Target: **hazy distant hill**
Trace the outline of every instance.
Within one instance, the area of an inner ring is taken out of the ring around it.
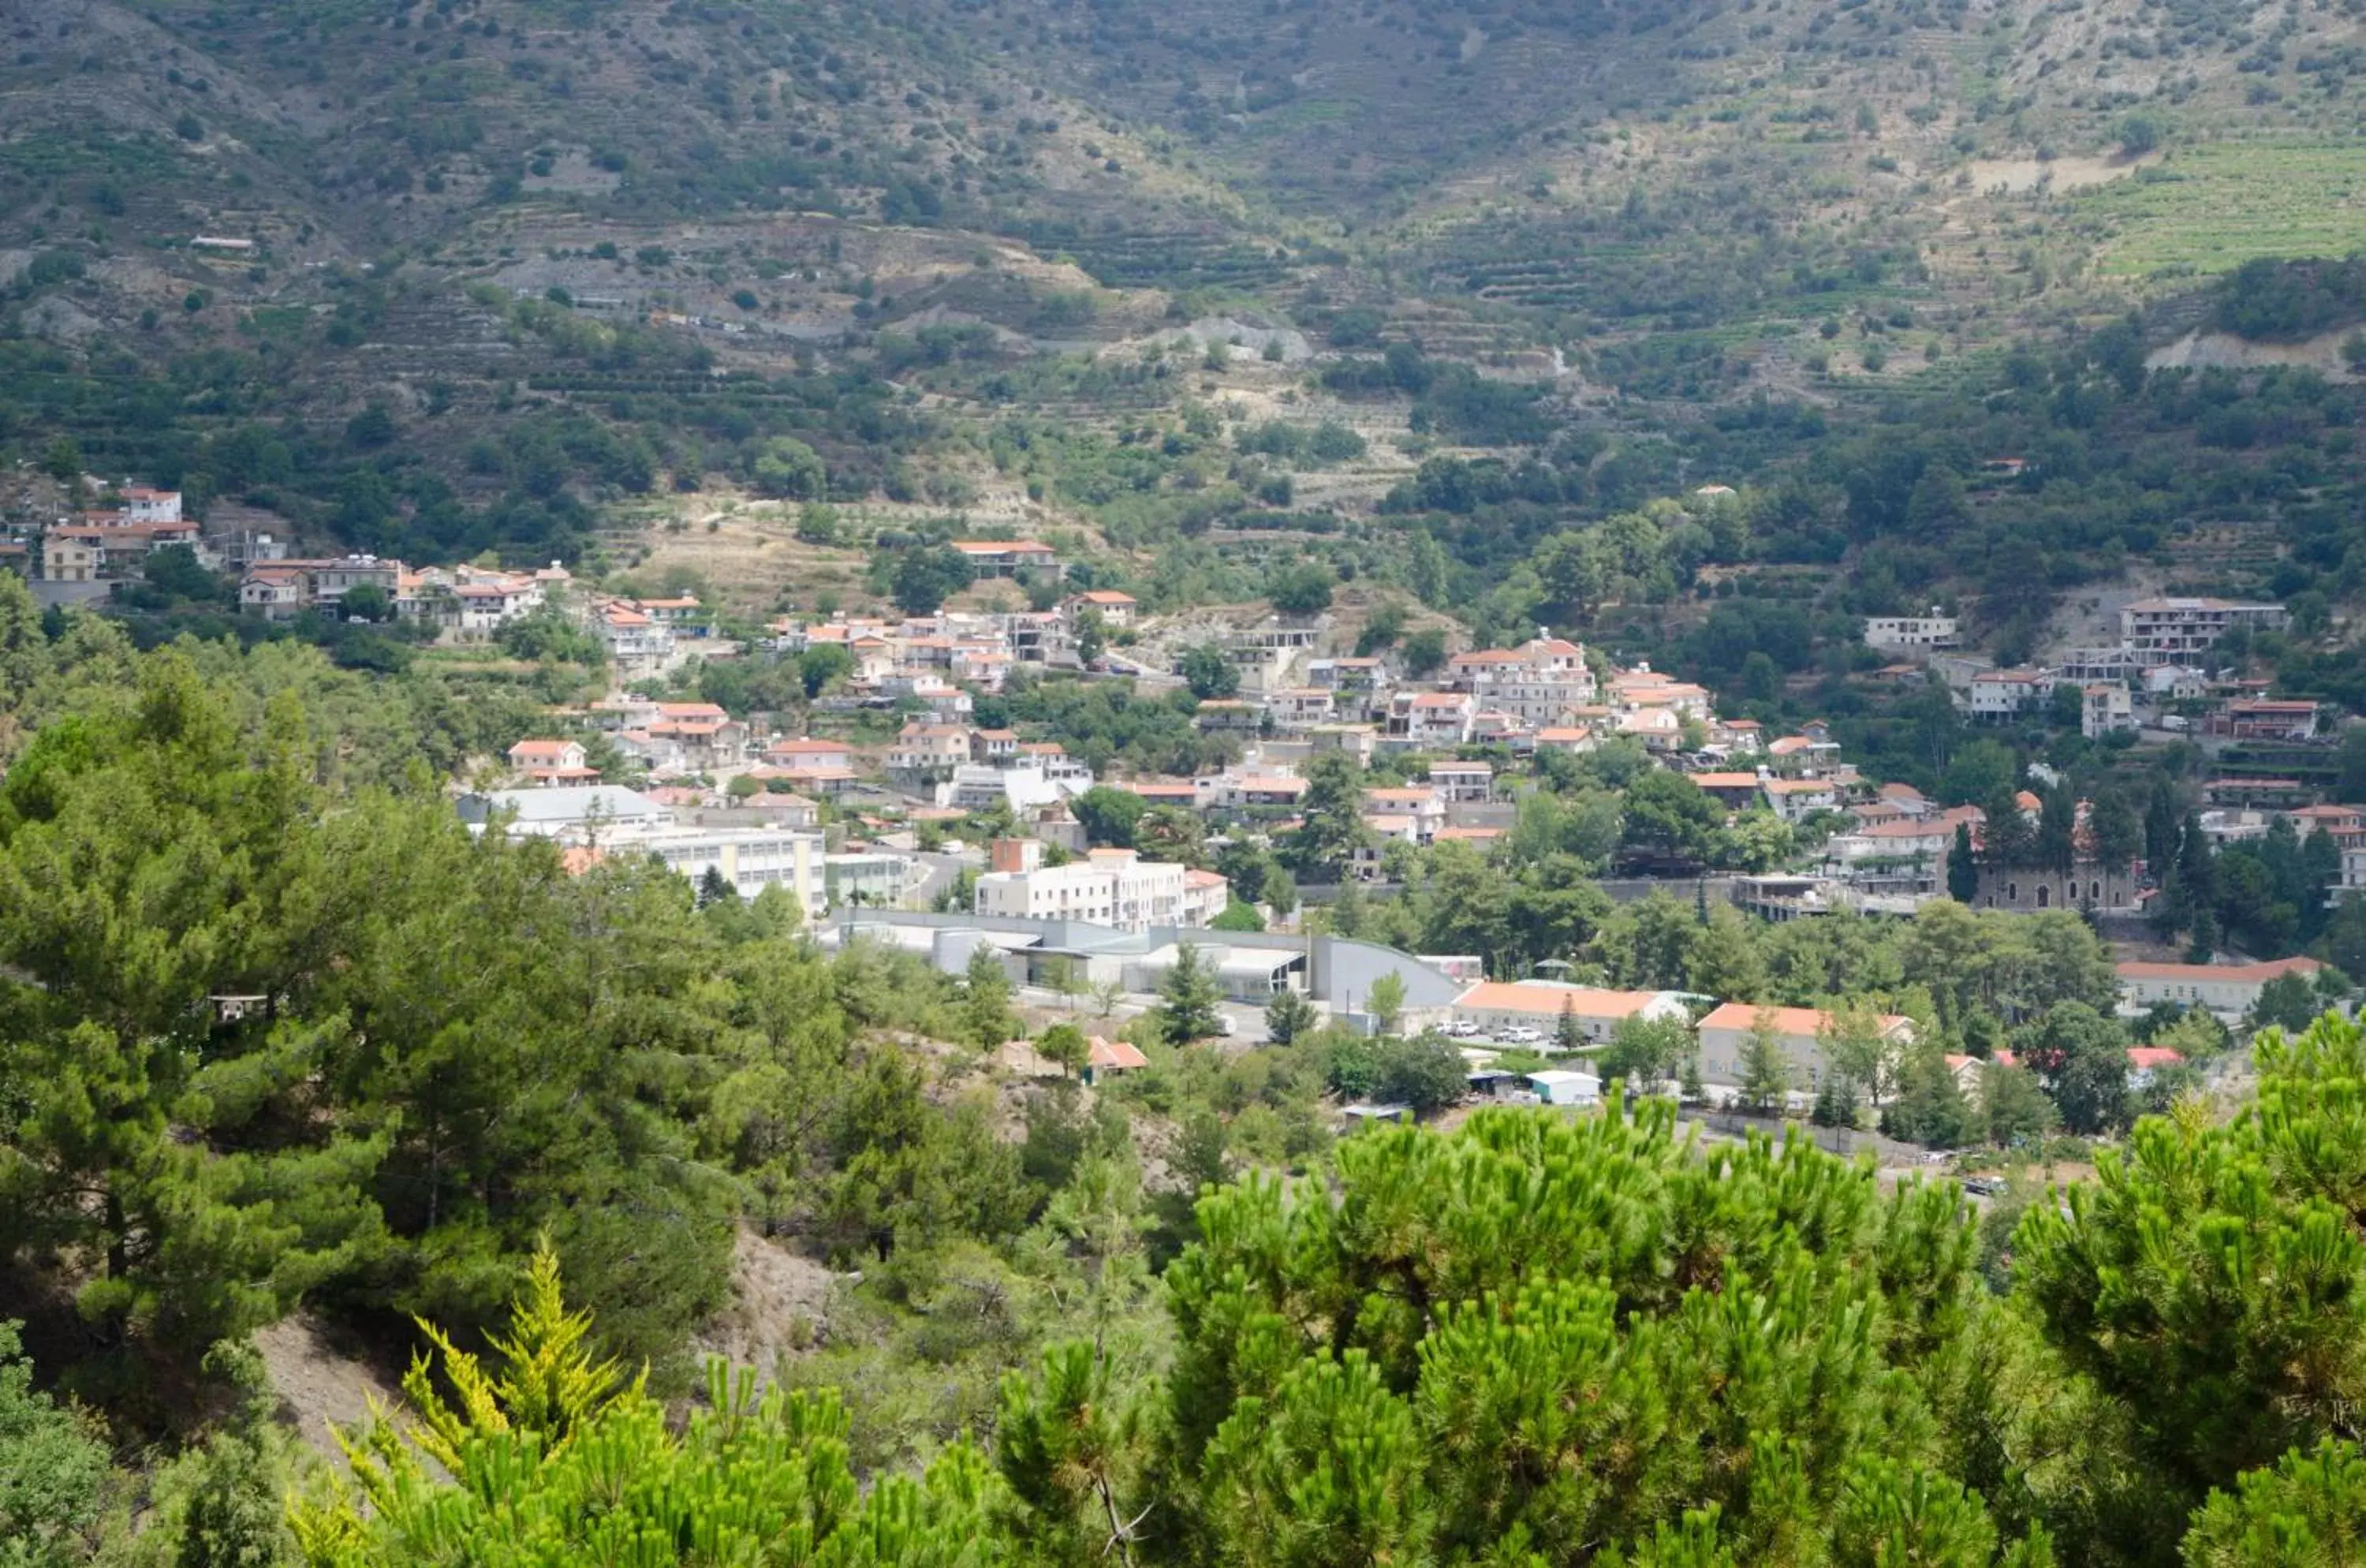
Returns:
[[[328,508],[346,462],[422,463],[460,505],[575,493],[749,468],[762,441],[790,435],[817,446],[847,485],[886,485],[960,413],[900,406],[873,334],[934,333],[929,355],[1003,361],[1204,317],[1254,318],[1349,352],[1412,339],[1440,358],[1549,363],[1670,410],[1767,396],[1830,403],[2012,340],[2099,321],[2258,254],[2341,255],[2366,243],[2366,171],[2352,73],[2366,64],[2366,32],[2350,8],[2117,0],[2084,6],[1763,0],[1659,6],[1489,0],[1443,9],[1387,0],[892,0],[872,5],[578,0],[0,0],[0,427],[64,433],[118,463],[199,468],[232,487],[308,482]],[[426,506],[394,472],[395,502],[334,501],[339,523]],[[284,448],[289,461],[223,458],[231,441]]]

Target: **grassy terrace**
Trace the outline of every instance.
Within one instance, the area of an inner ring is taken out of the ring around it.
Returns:
[[[2186,269],[2203,275],[2227,271],[2260,255],[2344,255],[2366,246],[2366,141],[2227,142],[2179,149],[2159,174],[2118,183],[2076,198],[2080,214],[2101,220],[2116,234],[2101,249],[2101,269],[2109,276],[2139,277]]]

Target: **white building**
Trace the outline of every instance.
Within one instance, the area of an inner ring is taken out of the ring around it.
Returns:
[[[1975,721],[1994,721],[2018,716],[2030,707],[2044,701],[2052,690],[2053,679],[2046,671],[2032,669],[1984,671],[1974,676],[1970,687],[1970,715]]]
[[[1416,750],[1451,750],[1469,741],[1478,705],[1470,694],[1424,692],[1395,694],[1391,700],[1386,727],[1387,738]]]
[[[2200,699],[2207,694],[2209,678],[2204,671],[2193,667],[2173,664],[2153,666],[2141,673],[2146,695],[2155,701],[2180,701]]]
[[[612,602],[594,608],[590,629],[600,639],[622,678],[630,680],[656,672],[670,659],[675,646],[671,629],[620,602]]]
[[[1132,850],[1105,849],[1091,852],[1085,860],[1060,866],[1042,865],[1042,845],[1033,840],[999,840],[992,848],[993,870],[979,878],[975,886],[975,912],[987,917],[1083,920],[1138,933],[1153,926],[1183,925],[1185,913],[1202,905],[1186,899],[1186,868],[1177,863],[1142,862]]]
[[[1977,833],[1985,815],[1978,808],[1965,806],[1928,818],[1900,818],[1863,826],[1828,840],[1825,852],[1831,861],[1852,866],[1877,863],[1932,869],[1941,863],[1953,849],[1958,825]]]
[[[1179,924],[1191,927],[1207,927],[1229,907],[1232,900],[1230,886],[1226,878],[1217,872],[1187,868],[1184,874],[1184,892]]]
[[[1727,1002],[1705,1016],[1698,1024],[1700,1070],[1704,1083],[1739,1087],[1746,1077],[1747,1046],[1752,1033],[1763,1022],[1789,1062],[1794,1092],[1808,1092],[1819,1087],[1825,1066],[1820,1037],[1828,1030],[1830,1015],[1819,1010],[1790,1007],[1758,1007],[1747,1003]],[[1912,1020],[1898,1015],[1877,1015],[1877,1027],[1883,1039],[1900,1051],[1914,1041]]]
[[[163,491],[146,487],[126,485],[120,491],[124,512],[130,522],[136,524],[178,523],[183,520],[183,496],[178,491]]]
[[[1786,822],[1797,821],[1818,811],[1838,810],[1841,803],[1839,788],[1835,781],[1822,778],[1788,778],[1770,776],[1761,781],[1759,786],[1774,814]]]
[[[1042,761],[1031,758],[1008,767],[964,763],[954,765],[948,779],[935,786],[934,796],[937,806],[964,811],[988,810],[1006,801],[1015,812],[1023,813],[1071,800],[1092,787],[1092,776],[1079,765],[1047,769]]]
[[[1439,796],[1448,804],[1485,803],[1493,797],[1493,771],[1491,763],[1483,761],[1440,761],[1430,765],[1430,781]]]
[[[2293,975],[2311,980],[2324,966],[2315,959],[2299,957],[2238,964],[2198,964],[2124,961],[2116,966],[2124,1010],[2140,1013],[2163,1001],[2186,1008],[2203,1008],[2228,1024],[2238,1022],[2256,1008],[2262,989],[2270,981]]]
[[[2133,730],[2137,728],[2131,695],[2125,685],[2115,682],[2089,683],[2082,688],[2081,734],[2090,740],[2119,730]]]
[[[479,832],[496,817],[506,817],[507,831],[515,836],[541,836],[575,843],[603,841],[609,833],[643,833],[672,826],[672,812],[648,796],[619,785],[500,790],[462,797],[457,805],[462,821]]]
[[[1485,649],[1456,655],[1448,662],[1449,678],[1457,689],[1472,694],[1478,708],[1498,711],[1531,728],[1564,724],[1581,708],[1595,701],[1596,684],[1581,645],[1559,638],[1538,637],[1514,649]]]
[[[1689,1013],[1677,993],[1610,990],[1535,979],[1509,982],[1482,981],[1469,987],[1450,1005],[1453,1020],[1493,1032],[1517,1026],[1535,1028],[1550,1039],[1566,1012],[1581,1037],[1588,1044],[1606,1043],[1617,1024],[1630,1018],[1688,1020]]]
[[[531,739],[519,740],[510,748],[507,754],[511,768],[546,786],[576,782],[596,782],[598,773],[587,766],[586,750],[580,742],[563,739]]]
[[[1941,614],[1938,606],[1932,606],[1929,615],[1922,616],[1895,617],[1869,617],[1866,622],[1863,639],[1871,647],[1885,649],[1946,649],[1960,646],[1958,618]]]
[[[1063,566],[1052,546],[1036,540],[955,540],[950,547],[963,556],[979,580],[1017,577],[1024,571],[1040,570],[1057,574]]]
[[[250,567],[241,587],[241,606],[276,619],[289,617],[306,608],[335,610],[350,589],[369,585],[383,592],[389,608],[397,602],[404,571],[400,561],[366,554],[332,558],[277,560]]]
[[[779,886],[794,897],[808,919],[827,910],[829,894],[824,874],[825,840],[819,833],[781,829],[706,829],[677,828],[647,832],[613,834],[599,846],[607,859],[647,854],[697,885],[713,873],[745,898],[752,899],[769,886]]]
[[[1096,614],[1106,626],[1116,628],[1131,626],[1135,621],[1139,606],[1133,596],[1115,590],[1092,590],[1076,593],[1065,603],[1073,621],[1080,621],[1086,613]]]

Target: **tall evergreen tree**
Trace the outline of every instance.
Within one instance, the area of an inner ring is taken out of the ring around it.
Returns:
[[[1762,1009],[1742,1041],[1738,1066],[1742,1082],[1740,1086],[1741,1101],[1750,1109],[1762,1112],[1781,1111],[1787,1106],[1789,1094],[1796,1086],[1793,1066],[1782,1042],[1774,1013]]]
[[[2112,785],[2097,791],[2090,805],[2090,831],[2096,859],[2107,870],[2124,871],[2144,850],[2144,825],[2123,790]]]
[[[2182,818],[2175,790],[2166,776],[2156,775],[2148,796],[2143,821],[2143,853],[2150,870],[2156,877],[2164,876],[2175,858],[2181,840]]]
[[[2048,787],[2042,798],[2041,815],[2033,849],[2034,864],[2058,874],[2068,874],[2076,861],[2077,797],[2067,779]]]
[[[2024,815],[2014,787],[2006,785],[1984,804],[1982,850],[1985,865],[1997,870],[2019,870],[2034,863],[2036,845],[2034,829]]]
[[[1576,1016],[1573,998],[1564,996],[1555,1027],[1554,1043],[1556,1050],[1564,1054],[1575,1052],[1583,1046],[1583,1039]]]
[[[1187,942],[1178,947],[1177,960],[1161,982],[1161,1030],[1169,1043],[1183,1046],[1222,1032],[1218,1009],[1222,994],[1198,945]]]
[[[1320,1017],[1313,1002],[1294,987],[1286,987],[1276,993],[1265,1012],[1268,1038],[1277,1044],[1289,1046],[1313,1031],[1320,1023]]]
[[[1342,752],[1333,751],[1318,755],[1307,767],[1308,788],[1301,799],[1301,825],[1290,838],[1288,852],[1292,869],[1310,882],[1336,883],[1348,874],[1355,854],[1372,841],[1363,818],[1364,776],[1353,759]]]
[[[1979,871],[1968,824],[1958,822],[1944,867],[1949,897],[1968,907],[1977,896]]]

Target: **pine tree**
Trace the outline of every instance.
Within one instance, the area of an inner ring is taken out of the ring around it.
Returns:
[[[758,1390],[753,1373],[710,1366],[705,1403],[676,1431],[662,1405],[581,1348],[590,1325],[558,1299],[556,1265],[544,1257],[499,1348],[509,1370],[491,1378],[438,1331],[429,1333],[436,1359],[416,1362],[404,1386],[423,1416],[400,1431],[382,1409],[363,1431],[339,1435],[353,1471],[350,1483],[330,1476],[290,1507],[290,1523],[310,1568],[397,1568],[463,1559],[479,1568],[533,1568],[557,1562],[628,1562],[647,1565],[773,1562],[784,1542],[801,1542],[796,1560],[864,1568],[986,1568],[1004,1561],[1004,1537],[987,1508],[989,1472],[974,1448],[956,1442],[918,1480],[891,1474],[865,1489],[851,1464],[848,1416],[835,1395]]]
[[[1984,804],[1983,862],[1989,868],[2001,871],[2022,868],[2032,864],[2035,850],[2035,834],[2017,801],[2015,791],[2009,784]]]
[[[1319,754],[1307,768],[1308,787],[1301,801],[1301,826],[1291,837],[1287,852],[1293,869],[1312,882],[1337,883],[1349,874],[1356,853],[1371,843],[1371,834],[1363,818],[1364,776],[1354,760],[1343,752],[1332,751]]]
[[[2180,844],[2182,824],[2175,792],[2166,776],[2155,775],[2143,819],[2143,853],[2151,874],[2157,878],[2165,877]]]
[[[1277,1044],[1290,1045],[1317,1028],[1320,1019],[1314,1005],[1294,987],[1287,987],[1277,992],[1266,1010],[1265,1017],[1268,1038]]]
[[[1762,1113],[1785,1110],[1794,1085],[1793,1066],[1783,1043],[1772,1010],[1761,1010],[1743,1039],[1739,1067],[1741,1079],[1741,1098],[1744,1105]]]
[[[1820,1088],[1812,1106],[1810,1119],[1816,1125],[1836,1128],[1853,1128],[1856,1124],[1858,1111],[1854,1084],[1844,1076],[1834,1074],[1826,1077]]]
[[[1082,1567],[1110,1559],[1131,1565],[1137,1531],[1155,1509],[1138,1500],[1145,1451],[1141,1440],[1140,1410],[1111,1384],[1109,1359],[1098,1345],[1069,1341],[1046,1349],[1034,1379],[1013,1373],[1003,1383],[995,1445],[996,1466],[1020,1506],[1012,1512],[1016,1540],[1026,1562]]]
[[[2214,909],[2205,904],[2195,907],[2191,917],[2189,949],[2186,957],[2188,963],[2199,964],[2210,964],[2215,961],[2221,935],[2218,920]]]
[[[2236,1492],[2214,1491],[2195,1516],[2181,1550],[2187,1568],[2307,1568],[2356,1562],[2359,1543],[2366,1539],[2366,1460],[2354,1441],[2326,1438],[2312,1449],[2292,1449],[2270,1469],[2255,1470],[2239,1476]]]
[[[1946,883],[1949,897],[1968,907],[1975,899],[1978,885],[1978,868],[1968,824],[1958,822],[1946,863]]]
[[[1385,1036],[1397,1033],[1402,1024],[1406,991],[1403,980],[1393,969],[1374,980],[1367,995],[1367,1006],[1375,1021],[1378,1032]]]
[[[2090,1378],[2109,1404],[2095,1424],[2116,1436],[2117,1451],[2097,1455],[2097,1467],[2136,1466],[2149,1478],[2148,1511],[2174,1527],[2214,1489],[2243,1488],[2240,1497],[2213,1501],[2196,1526],[2197,1563],[2338,1562],[2296,1549],[2330,1523],[2351,1552],[2360,1491],[2355,1453],[2308,1448],[2353,1430],[2360,1346],[2366,1343],[2366,1244],[2327,1195],[2366,1190],[2366,1031],[2331,1016],[2293,1039],[2269,1033],[2254,1044],[2259,1101],[2252,1113],[2223,1122],[2196,1112],[2143,1119],[2129,1134],[2126,1150],[2065,1204],[2032,1204],[2015,1241],[2016,1294],[2073,1371]],[[2243,1542],[2273,1540],[2278,1517],[2291,1520],[2293,1552],[2245,1555]]]
[[[1169,1044],[1183,1045],[1221,1033],[1221,1026],[1217,1008],[1222,997],[1214,975],[1206,966],[1198,945],[1186,942],[1179,947],[1176,962],[1160,984],[1162,1000],[1161,1029]]]
[[[2110,786],[2098,792],[2091,804],[2090,828],[2095,856],[2106,871],[2125,871],[2144,849],[2144,825],[2123,790]]]
[[[1556,1051],[1566,1054],[1577,1052],[1583,1045],[1583,1038],[1577,1019],[1572,998],[1564,997],[1555,1028],[1554,1043]]]
[[[2076,860],[2077,798],[2067,780],[2049,787],[2043,796],[2040,818],[2033,849],[2034,864],[2058,874],[2068,874]]]
[[[98,1520],[105,1504],[108,1473],[107,1450],[99,1429],[34,1388],[32,1363],[22,1356],[18,1324],[0,1319],[0,1562],[33,1568],[68,1568],[87,1560],[86,1534]]]
[[[1072,1076],[1081,1071],[1089,1060],[1090,1041],[1075,1024],[1062,1023],[1047,1029],[1036,1043],[1037,1052]]]
[[[1677,1135],[1673,1107],[1648,1102],[1579,1122],[1484,1108],[1450,1138],[1406,1129],[1374,1132],[1339,1145],[1333,1202],[1295,1201],[1278,1180],[1253,1179],[1201,1200],[1201,1238],[1166,1270],[1179,1337],[1161,1420],[1164,1467],[1194,1479],[1162,1531],[1182,1560],[1297,1568],[1386,1562],[1514,1562],[1943,1563],[1957,1568],[2047,1563],[2037,1537],[2000,1552],[2001,1532],[1978,1495],[1948,1470],[1915,1393],[1915,1371],[1967,1353],[1976,1252],[1953,1189],[1915,1182],[1876,1198],[1872,1176],[1796,1141],[1757,1139],[1708,1155]]]
[[[1925,1039],[1908,1048],[1899,1073],[1898,1093],[1881,1116],[1880,1126],[1885,1135],[1937,1148],[1957,1148],[1969,1140],[1974,1129],[1972,1111],[1937,1039]]]

